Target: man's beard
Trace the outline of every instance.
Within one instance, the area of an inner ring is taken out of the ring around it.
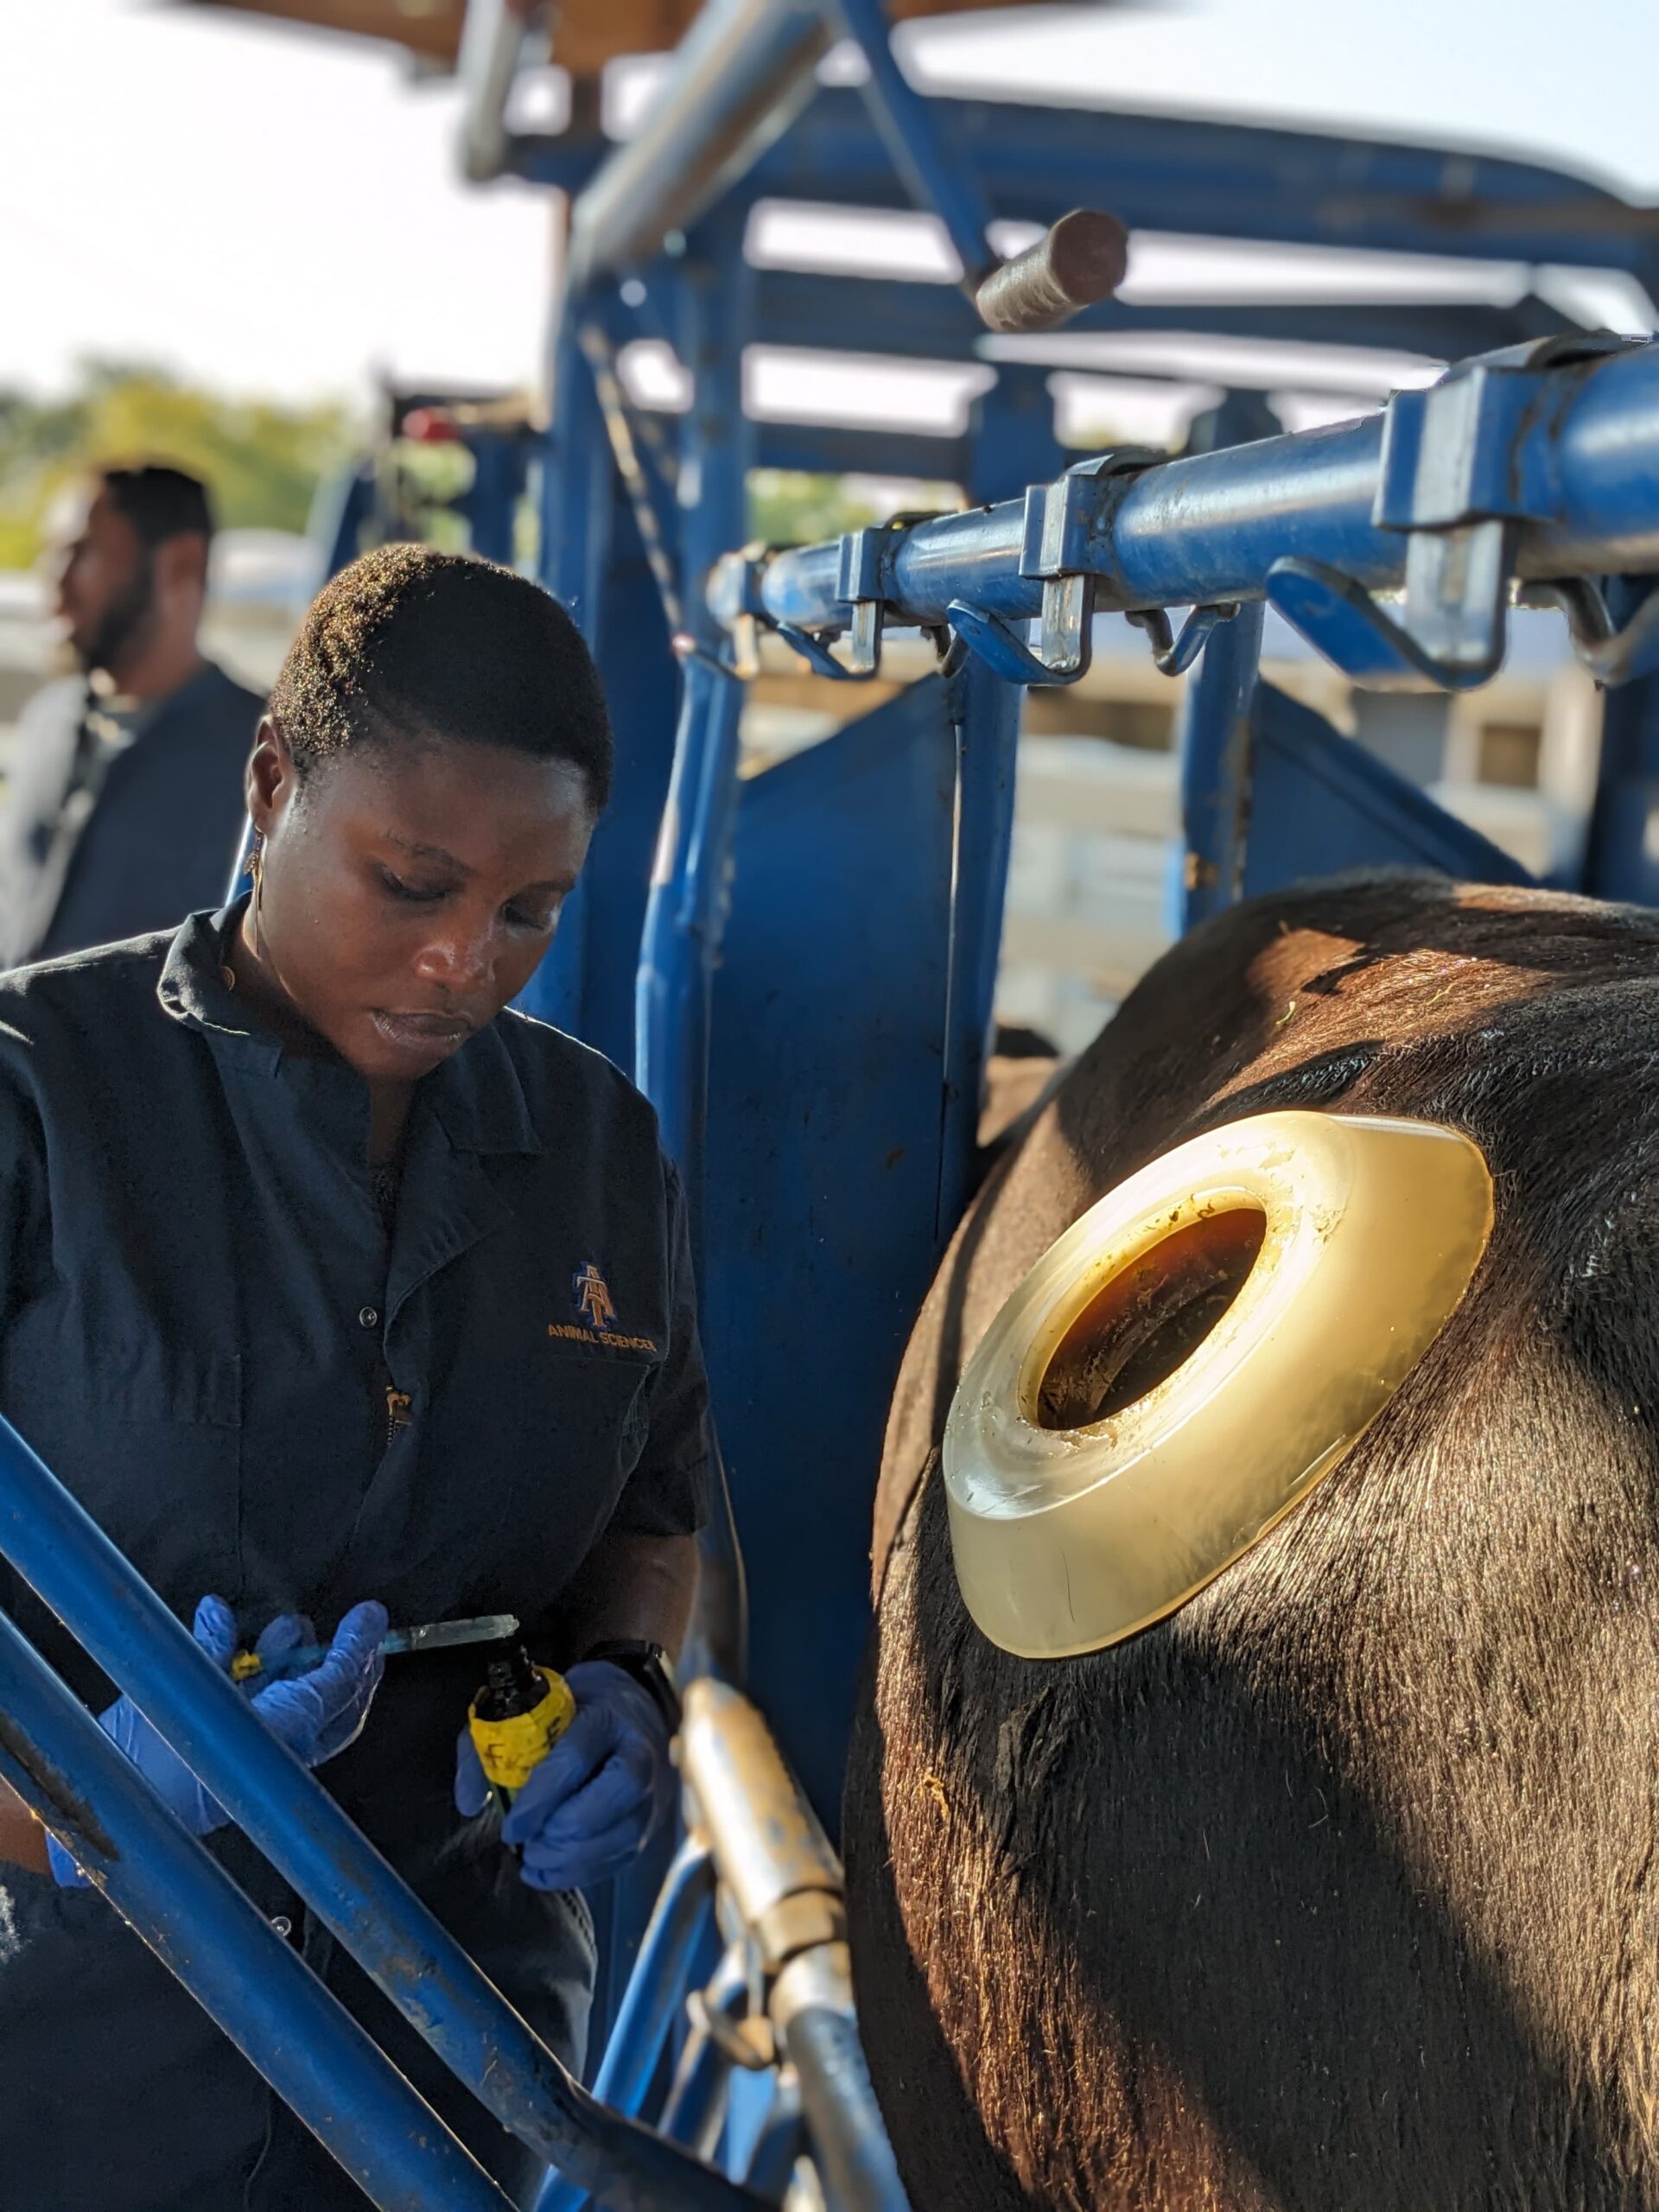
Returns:
[[[84,673],[99,670],[113,673],[114,664],[145,640],[145,635],[153,624],[156,594],[153,556],[146,551],[128,585],[110,601],[86,644],[74,645],[75,656]]]

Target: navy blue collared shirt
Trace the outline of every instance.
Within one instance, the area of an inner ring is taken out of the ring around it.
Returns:
[[[0,1333],[0,1407],[181,1618],[207,1590],[226,1596],[250,1635],[279,1610],[307,1611],[325,1635],[349,1604],[375,1596],[399,1624],[507,1611],[538,1623],[604,1530],[689,1535],[706,1516],[705,1395],[678,1180],[659,1149],[652,1109],[610,1063],[558,1031],[506,1012],[416,1087],[390,1235],[368,1177],[366,1084],[337,1059],[294,1056],[250,1016],[220,971],[228,916],[195,915],[178,931],[0,976],[0,1249],[6,1255]],[[12,1593],[17,1613],[89,1697],[105,1687],[23,1592]],[[393,1667],[368,1737],[394,1733],[418,1659]]]
[[[196,915],[178,930],[0,976],[0,1407],[181,1618],[211,1590],[232,1601],[250,1638],[278,1611],[306,1611],[325,1636],[350,1603],[376,1596],[400,1624],[511,1611],[556,1662],[559,1593],[605,1530],[690,1535],[705,1517],[706,1408],[680,1191],[646,1103],[608,1062],[560,1033],[508,1012],[415,1088],[390,1230],[370,1183],[367,1087],[337,1059],[294,1056],[249,1016],[219,965],[231,915]],[[264,2085],[95,1891],[59,1891],[46,1876],[0,1869],[0,2193],[8,2207],[142,2212],[187,2202],[203,2212],[367,2202],[274,2107]],[[318,1777],[551,2044],[577,2064],[594,1954],[581,1901],[529,1891],[499,1846],[463,1832],[451,1799],[455,1743],[482,1661],[469,1649],[391,1660],[363,1736]],[[345,1999],[385,2034],[385,2011],[246,1840],[226,1827],[208,1847]],[[0,1599],[91,1705],[102,1707],[111,1688],[17,1578],[0,1568]],[[457,2126],[477,2131],[481,2114],[408,2036],[397,2056]],[[480,2152],[494,2158],[506,2139],[484,2126]]]

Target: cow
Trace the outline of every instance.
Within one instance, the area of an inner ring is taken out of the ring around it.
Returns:
[[[956,1234],[912,1338],[891,1413],[875,1512],[874,1638],[849,1757],[843,1824],[855,1986],[873,2078],[916,2212],[1639,2212],[1659,2201],[1659,916],[1563,894],[1393,872],[1319,883],[1231,908],[1160,958],[997,1162]],[[1104,1192],[1190,1135],[1278,1108],[1408,1117],[1458,1128],[1482,1148],[1495,1185],[1492,1237],[1462,1303],[1357,1446],[1281,1522],[1171,1617],[1113,1648],[1070,1659],[1022,1660],[994,1645],[969,1619],[954,1574],[938,1451],[954,1386],[988,1323],[1046,1249]]]

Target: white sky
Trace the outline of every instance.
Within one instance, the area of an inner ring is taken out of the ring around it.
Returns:
[[[125,0],[0,0],[0,381],[51,390],[85,353],[157,359],[226,388],[296,397],[329,392],[361,402],[379,368],[401,378],[506,385],[536,379],[550,288],[551,221],[544,196],[516,184],[467,188],[454,175],[453,90],[411,84],[397,56],[352,42]],[[912,49],[928,75],[964,88],[1255,116],[1490,144],[1577,168],[1658,201],[1659,8],[1653,0],[1579,0],[1568,19],[1552,0],[1193,0],[1136,13],[1046,10],[921,27]],[[1135,274],[1156,289],[1155,245]]]

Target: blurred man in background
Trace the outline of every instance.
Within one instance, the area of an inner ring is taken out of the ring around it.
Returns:
[[[202,656],[198,643],[213,521],[203,485],[172,467],[141,466],[105,469],[83,490],[62,536],[56,613],[82,674],[48,686],[29,702],[18,723],[14,768],[0,804],[0,968],[161,929],[223,899],[245,814],[243,773],[263,702]]]

